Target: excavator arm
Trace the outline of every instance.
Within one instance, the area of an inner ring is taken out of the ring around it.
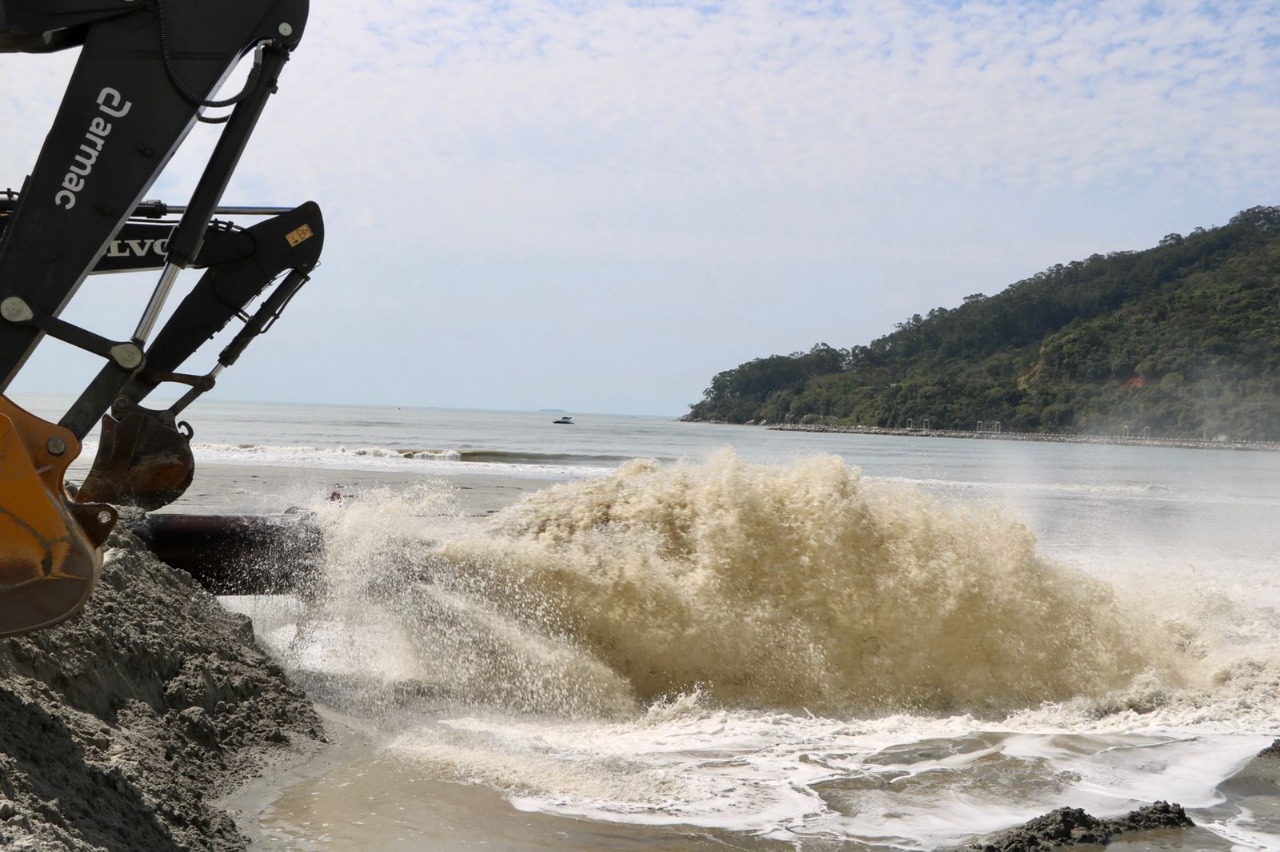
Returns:
[[[149,338],[178,274],[200,256],[211,218],[283,68],[302,36],[308,12],[308,0],[0,0],[0,52],[40,53],[78,47],[80,52],[68,88],[35,164],[7,218],[0,244],[0,394],[4,392],[46,335],[104,357],[104,367],[56,425],[36,417],[0,395],[0,637],[15,635],[58,623],[78,611],[94,587],[101,565],[101,547],[117,517],[109,503],[71,500],[63,479],[83,440],[144,366]],[[163,270],[131,338],[115,341],[60,319],[61,312],[108,249],[196,122],[207,109],[229,107],[220,136],[192,196],[167,241]],[[243,58],[253,53],[253,69],[240,93],[221,102],[210,99]]]
[[[177,421],[177,415],[215,384],[222,371],[233,364],[252,340],[267,330],[316,267],[323,246],[324,228],[320,207],[313,201],[294,208],[221,207],[215,212],[272,217],[247,228],[217,218],[211,222],[192,268],[207,270],[147,348],[145,363],[123,388],[102,420],[97,455],[90,472],[76,492],[76,502],[100,502],[155,510],[180,498],[193,479],[196,464],[190,446],[191,426]],[[182,211],[159,202],[144,202],[113,239],[93,270],[93,274],[161,269],[176,222],[156,220]],[[195,375],[174,372],[199,348],[223,329],[235,317],[245,323],[208,373]],[[155,387],[167,382],[188,385],[190,390],[166,410],[153,410],[138,405]],[[1,191],[0,196],[0,238],[19,196],[15,191]],[[246,307],[279,278],[273,291],[250,316]]]
[[[219,374],[234,363],[252,339],[266,331],[315,268],[323,245],[323,223],[319,207],[312,201],[246,229],[210,228],[200,260],[212,264],[175,311],[147,351],[146,363],[124,386],[102,421],[97,456],[75,497],[78,503],[102,502],[154,510],[177,500],[192,482],[195,466],[190,444],[191,426],[176,418],[197,397],[212,388]],[[213,338],[234,316],[243,318],[245,325],[219,355],[217,364],[206,374],[193,376],[174,372],[206,341]],[[190,385],[190,390],[166,410],[154,410],[138,404],[164,381]],[[275,288],[251,316],[244,313],[245,307],[278,278]],[[146,262],[145,238],[128,247],[144,250],[134,263]]]

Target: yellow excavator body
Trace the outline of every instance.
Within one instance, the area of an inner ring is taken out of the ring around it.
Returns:
[[[106,504],[77,504],[70,501],[64,482],[65,471],[80,453],[80,441],[66,428],[48,422],[19,407],[6,396],[0,395],[0,637],[14,636],[57,624],[77,612],[89,597],[102,567],[101,548],[117,519],[116,509]]]

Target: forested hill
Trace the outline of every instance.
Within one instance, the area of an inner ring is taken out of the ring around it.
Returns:
[[[1256,207],[1239,213],[1225,226],[1166,236],[1155,249],[1099,255],[1052,267],[993,296],[972,295],[954,309],[936,308],[897,325],[895,331],[868,344],[840,350],[821,343],[806,352],[757,359],[718,374],[685,419],[742,423],[754,421],[971,430],[981,422],[1007,431],[1110,435],[1126,434],[1204,440],[1280,441],[1280,207]]]

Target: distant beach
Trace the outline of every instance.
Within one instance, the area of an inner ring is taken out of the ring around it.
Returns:
[[[992,430],[950,430],[915,428],[892,428],[814,424],[770,423],[754,423],[770,430],[821,433],[828,432],[837,433],[917,437],[1097,444],[1105,444],[1215,450],[1264,451],[1280,451],[1280,443],[1224,440],[1205,440],[1107,435],[1080,435],[1012,432]]]

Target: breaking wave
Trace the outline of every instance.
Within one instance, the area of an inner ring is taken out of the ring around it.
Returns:
[[[1120,603],[1109,585],[1039,557],[1029,528],[996,507],[946,505],[908,488],[866,481],[837,457],[817,457],[784,466],[748,464],[727,451],[704,463],[628,462],[612,475],[552,486],[491,517],[482,529],[442,507],[428,525],[402,502],[427,499],[422,494],[379,497],[322,509],[330,539],[328,607],[374,607],[373,621],[392,620],[414,648],[419,675],[456,700],[504,704],[517,709],[573,715],[620,712],[676,694],[698,692],[722,706],[836,713],[910,712],[996,714],[1077,697],[1102,697],[1143,676],[1176,684],[1182,663],[1176,634],[1153,628],[1151,619]]]
[[[542,453],[469,448],[424,448],[279,445],[248,443],[196,443],[191,446],[203,463],[229,465],[307,466],[316,468],[386,470],[423,473],[441,473],[462,472],[504,475],[563,477],[598,475],[615,468],[626,459],[606,454]],[[84,454],[91,459],[97,445],[86,443]]]
[[[988,712],[1110,691],[1150,668],[1170,668],[1162,642],[1120,607],[1108,586],[1038,557],[1030,529],[994,508],[947,507],[915,491],[865,481],[836,457],[814,458],[785,467],[746,464],[727,452],[704,465],[631,462],[612,477],[552,487],[497,516],[491,538],[448,543],[444,555],[461,563],[481,562],[524,595],[547,602],[561,628],[626,677],[643,701],[699,687],[724,704],[822,711],[906,710]]]

